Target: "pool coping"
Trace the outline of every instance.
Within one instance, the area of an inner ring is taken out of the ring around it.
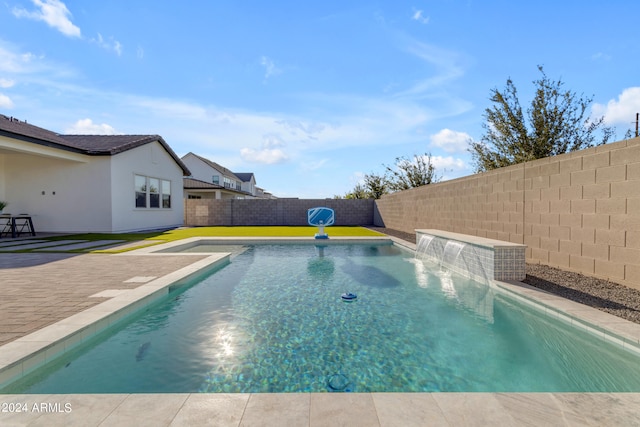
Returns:
[[[206,272],[229,261],[231,254],[227,252],[216,253],[182,252],[183,255],[208,256],[185,267],[115,296],[97,305],[0,347],[0,387],[6,386],[95,336],[105,330],[118,324],[168,293],[170,287]],[[640,355],[640,325],[584,305],[563,298],[519,282],[502,282],[494,281],[490,284],[494,290],[505,293],[519,301],[540,309],[552,317],[572,325],[606,341]],[[176,254],[161,251],[187,245],[194,245],[203,241],[227,244],[231,243],[240,244],[300,243],[318,245],[353,243],[391,242],[408,250],[415,251],[417,245],[392,236],[342,236],[329,239],[319,239],[300,237],[256,237],[248,238],[226,237],[195,237],[139,249],[129,252],[104,256],[133,257],[140,255],[150,255],[163,256]]]

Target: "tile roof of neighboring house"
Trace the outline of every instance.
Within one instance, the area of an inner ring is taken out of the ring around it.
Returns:
[[[185,189],[224,189],[224,187],[220,185],[207,182],[191,178],[186,178],[186,176],[183,180],[183,185]]]
[[[186,154],[190,154],[199,159],[211,167],[215,169],[228,176],[240,179],[235,173],[217,163],[200,156],[192,152]],[[185,156],[182,157],[186,157],[186,155]]]
[[[191,190],[222,190],[239,194],[250,195],[248,192],[231,188],[229,188],[219,185],[192,178],[185,177],[183,180],[183,185],[184,189]]]
[[[63,150],[89,155],[115,155],[157,140],[180,167],[185,175],[190,175],[190,171],[160,135],[63,135],[29,124],[25,121],[21,121],[14,118],[5,116],[0,114],[0,135],[7,136],[29,142]]]

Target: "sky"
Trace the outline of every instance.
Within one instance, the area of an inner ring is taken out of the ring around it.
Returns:
[[[589,114],[617,128],[617,141],[634,125],[636,113],[640,111],[640,42],[635,21],[640,14],[640,2],[631,0],[535,1],[478,0],[380,1],[215,1],[114,0],[91,2],[76,0],[4,0],[0,7],[0,113],[63,134],[160,134],[180,157],[191,151],[237,172],[254,172],[258,186],[278,197],[329,198],[349,192],[368,174],[381,174],[399,158],[430,153],[438,174],[444,180],[473,174],[468,141],[482,139],[485,108],[490,107],[490,90],[504,88],[509,77],[515,84],[523,108],[530,103],[540,64],[550,79],[563,81],[567,89],[594,99]]]

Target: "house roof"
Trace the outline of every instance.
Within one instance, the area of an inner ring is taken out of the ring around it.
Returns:
[[[220,185],[207,182],[191,178],[186,178],[186,176],[183,180],[183,185],[185,189],[190,189],[194,190],[199,189],[212,189],[210,190],[219,189],[224,189],[224,187]]]
[[[254,175],[254,174],[250,172],[248,173],[235,173],[236,176],[243,182],[249,182]]]
[[[167,152],[180,167],[185,175],[190,175],[188,168],[164,140],[161,136],[157,135],[62,135],[27,123],[12,117],[8,117],[0,114],[0,134],[8,137],[63,150],[94,156],[107,155],[112,156],[155,141],[161,144]]]
[[[193,178],[189,178],[185,177],[183,180],[183,185],[184,189],[191,190],[223,190],[229,192],[246,195],[251,195],[248,192],[225,187],[220,185],[207,182]]]
[[[233,177],[240,180],[240,178],[233,172],[217,163],[205,158],[198,155],[192,152],[191,152],[184,156],[183,157],[183,158],[190,154],[199,159],[211,167],[230,177]]]
[[[66,145],[67,143],[61,136],[51,131],[29,124],[25,121],[18,120],[18,119],[0,114],[0,135],[4,135],[15,138],[16,135],[24,137],[19,139],[27,140],[31,139],[50,143],[42,145],[51,145],[53,144]],[[32,143],[36,141],[28,141]]]

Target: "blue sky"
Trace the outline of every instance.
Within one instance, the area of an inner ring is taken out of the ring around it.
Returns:
[[[192,151],[238,172],[254,172],[259,186],[279,197],[325,198],[347,193],[360,181],[365,173],[380,173],[398,157],[429,152],[445,180],[473,173],[467,140],[481,138],[484,111],[492,88],[503,89],[509,76],[515,82],[523,107],[530,102],[538,65],[543,65],[549,78],[564,80],[566,88],[594,98],[593,113],[617,128],[620,140],[640,109],[640,41],[634,21],[640,14],[640,2],[626,0],[594,1],[462,1],[450,0],[374,2],[369,1],[275,2],[188,1],[184,2],[115,0],[96,2],[73,0],[5,0],[0,8],[0,112],[60,133],[126,134],[160,134],[180,156]]]

